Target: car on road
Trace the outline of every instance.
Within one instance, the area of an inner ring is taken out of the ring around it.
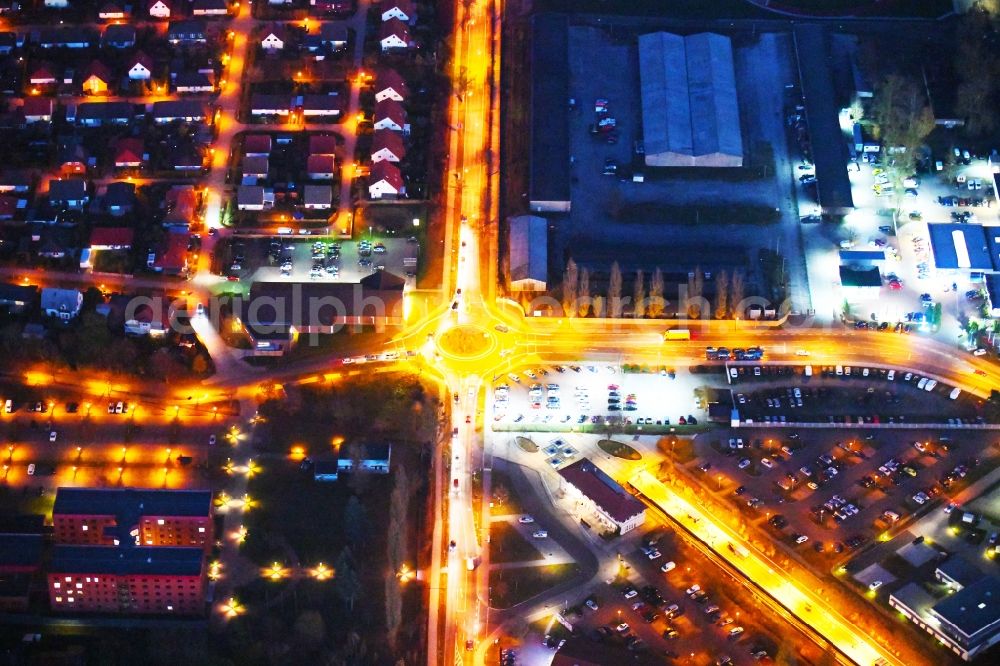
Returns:
[[[741,470],[745,469],[751,465],[751,460],[748,458],[744,458],[739,461],[737,467]]]
[[[49,441],[54,443],[57,439],[57,431],[54,430],[50,432],[49,437]]]
[[[808,541],[808,536],[801,534],[793,534],[792,536],[796,544],[800,545]]]
[[[728,635],[729,640],[737,640],[744,631],[744,628],[740,625],[729,630]]]
[[[622,622],[615,628],[620,634],[624,634],[624,633],[629,631],[630,626],[627,622]]]
[[[630,599],[634,598],[638,596],[638,592],[635,588],[631,586],[627,586],[623,591],[625,599]]]
[[[593,611],[596,611],[600,608],[595,597],[588,597],[585,601],[586,607]]]
[[[763,466],[771,470],[774,466],[774,462],[768,458],[764,456],[760,461]]]
[[[522,524],[529,524],[534,522],[534,518],[531,515],[525,514],[518,517],[518,522]]]
[[[539,538],[537,539],[547,538],[548,535],[546,530],[538,530],[532,533],[533,538]]]

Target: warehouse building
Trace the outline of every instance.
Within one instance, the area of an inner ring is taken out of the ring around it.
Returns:
[[[701,33],[687,36],[659,32],[639,36],[639,57],[645,161],[647,165],[663,167],[740,167],[743,163],[743,149],[731,41],[727,36],[711,33]]]
[[[586,458],[563,468],[558,472],[565,485],[569,499],[577,501],[600,519],[605,527],[623,534],[642,525],[645,520],[645,505],[626,491],[622,486]]]
[[[547,224],[545,218],[529,215],[523,215],[510,218],[509,263],[510,288],[515,291],[545,291],[547,283]]]

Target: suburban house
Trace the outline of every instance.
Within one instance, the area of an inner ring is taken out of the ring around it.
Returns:
[[[109,125],[126,125],[134,118],[134,106],[127,102],[84,102],[76,106],[76,124],[87,127],[97,127]]]
[[[261,41],[261,47],[266,51],[278,51],[283,49],[285,44],[285,38],[279,35],[277,31],[269,31]]]
[[[46,316],[56,318],[65,321],[73,320],[79,313],[83,302],[83,294],[77,290],[52,288],[43,288],[41,292],[41,309]]]
[[[260,355],[280,355],[286,352],[299,336],[313,334],[333,334],[345,326],[374,326],[379,329],[386,326],[399,326],[403,324],[403,295],[405,279],[383,270],[368,275],[356,283],[338,282],[253,282],[249,296],[234,303],[234,311],[240,312],[239,319],[252,342],[252,353]]]
[[[198,195],[193,185],[175,185],[167,191],[164,202],[166,210],[162,223],[164,227],[181,227],[186,230],[195,216],[198,205]]]
[[[28,203],[28,199],[9,194],[0,194],[0,221],[12,220],[27,211]]]
[[[248,157],[259,156],[269,156],[272,148],[272,137],[267,134],[249,134],[244,136],[244,155]]]
[[[209,75],[203,72],[191,71],[185,71],[171,75],[175,91],[179,93],[209,93],[214,92],[215,88]]]
[[[309,137],[309,155],[334,155],[337,144],[335,135],[318,135],[314,134]]]
[[[292,100],[289,96],[277,94],[253,93],[251,97],[250,111],[252,116],[288,116],[291,112]]]
[[[169,308],[160,307],[156,308],[147,303],[143,303],[134,307],[129,307],[127,302],[132,299],[127,296],[122,296],[125,303],[114,305],[121,308],[124,320],[123,328],[126,335],[139,336],[162,337],[171,330],[172,312]]]
[[[321,45],[328,47],[333,51],[338,51],[347,47],[349,34],[346,26],[342,24],[333,22],[327,22],[321,24],[319,36]]]
[[[83,144],[82,137],[75,135],[57,137],[56,145],[56,161],[61,176],[68,176],[85,174],[90,162],[89,154]]]
[[[92,95],[107,95],[112,79],[112,75],[109,68],[98,60],[93,60],[83,71],[81,81],[81,86],[84,93]]]
[[[141,51],[137,51],[128,62],[128,78],[131,80],[150,80],[153,68],[153,62],[151,58]]]
[[[121,181],[117,181],[107,184],[105,192],[102,201],[104,210],[114,217],[119,217],[130,213],[134,210],[135,202],[135,195],[136,187],[134,183]]]
[[[92,251],[99,250],[119,250],[131,248],[134,238],[134,230],[127,227],[96,227],[91,232],[89,246]]]
[[[371,199],[392,199],[401,197],[406,193],[401,173],[396,165],[387,161],[380,161],[372,166],[369,177],[369,195]]]
[[[198,19],[191,20],[171,21],[168,27],[167,39],[172,44],[205,44],[207,41],[207,31],[205,21]]]
[[[353,472],[357,469],[367,473],[380,474],[386,474],[390,473],[391,449],[391,444],[369,444],[353,446],[342,446],[338,448],[336,461],[316,461],[314,468],[314,481],[337,481],[340,474],[348,474]]]
[[[407,25],[398,19],[393,18],[382,23],[380,28],[379,39],[382,52],[409,48],[410,44],[410,38]]]
[[[119,169],[132,168],[140,168],[145,164],[148,158],[145,152],[143,141],[140,137],[122,137],[113,143],[113,152],[114,166]]]
[[[190,242],[190,233],[184,231],[170,230],[158,251],[154,253],[152,260],[147,262],[147,266],[155,271],[168,275],[183,275],[187,273],[188,267],[188,249]]]
[[[408,88],[404,80],[395,69],[389,68],[384,68],[379,71],[374,88],[375,98],[376,102],[380,102],[386,99],[390,99],[399,102],[405,101],[409,93]]]
[[[401,132],[406,128],[406,115],[405,111],[400,103],[392,99],[385,99],[376,104],[373,119],[373,130],[379,130],[386,129]]]
[[[22,285],[7,283],[0,283],[0,306],[6,308],[7,312],[14,314],[23,312],[35,303],[38,297],[38,287],[31,285]]]
[[[405,150],[401,135],[397,132],[384,129],[375,131],[373,138],[371,159],[374,164],[382,161],[399,162],[405,157]]]
[[[48,200],[53,207],[80,210],[88,203],[90,198],[87,192],[87,182],[79,177],[61,180],[50,180]]]
[[[148,13],[151,18],[168,19],[171,17],[173,0],[150,0],[148,7]]]
[[[17,33],[9,31],[0,32],[0,55],[8,55],[16,48],[23,46],[23,38],[19,39]]]
[[[203,156],[195,147],[189,145],[187,146],[179,146],[169,152],[168,159],[169,163],[175,172],[194,172],[202,170],[205,166],[205,160]]]
[[[163,124],[180,121],[187,122],[206,122],[212,119],[208,108],[203,102],[184,100],[165,100],[153,103],[153,119],[156,124]]]
[[[28,124],[51,121],[54,108],[54,102],[53,98],[33,97],[24,98],[22,109],[25,122]]]
[[[237,206],[238,210],[242,210],[261,211],[274,205],[274,194],[273,190],[262,186],[250,185],[240,185],[237,191]]]
[[[332,188],[328,185],[305,185],[303,189],[303,203],[305,209],[314,210],[327,210],[331,209],[332,203]]]
[[[104,46],[112,48],[121,49],[131,48],[135,46],[136,38],[136,30],[133,24],[116,23],[107,26],[104,30],[102,37],[102,42]]]
[[[307,160],[307,178],[314,180],[333,180],[335,176],[335,157],[332,155],[310,155]]]
[[[384,22],[394,19],[409,23],[413,23],[415,16],[414,5],[412,0],[382,0],[379,10],[381,15],[381,20]]]
[[[63,27],[65,28],[49,29],[43,30],[39,33],[38,46],[44,49],[56,48],[79,49],[89,48],[97,43],[96,34],[88,28],[72,27]]]
[[[98,11],[98,18],[103,21],[120,20],[124,20],[130,18],[131,14],[131,5],[120,2],[110,1],[101,5]]]
[[[301,110],[302,115],[305,120],[313,120],[321,122],[329,122],[331,118],[339,116],[343,108],[343,101],[337,93],[330,93],[326,94],[309,94],[298,96],[295,100],[295,107]]]
[[[33,85],[47,85],[54,84],[57,80],[53,66],[46,62],[38,62],[29,69],[28,78],[29,83]]]
[[[562,486],[567,490],[566,495],[572,501],[579,502],[589,515],[595,516],[606,528],[624,534],[642,525],[645,520],[645,505],[625,490],[622,486],[586,458],[558,470]]]
[[[30,191],[33,183],[33,177],[32,172],[24,169],[4,169],[0,171],[0,193],[26,193]]]
[[[228,14],[228,6],[226,0],[194,0],[192,4],[192,16],[224,16]]]
[[[65,9],[69,7],[69,0],[43,0],[43,7],[50,9]]]
[[[269,158],[266,156],[246,156],[243,161],[242,166],[242,174],[244,179],[267,179],[269,171]]]

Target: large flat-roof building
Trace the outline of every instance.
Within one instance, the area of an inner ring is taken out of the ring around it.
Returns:
[[[932,223],[927,225],[934,265],[937,270],[952,273],[976,271],[981,272],[991,272],[1000,270],[1000,227],[987,227],[975,224],[943,223]]]
[[[646,165],[663,167],[740,167],[743,163],[743,149],[731,41],[728,37],[713,33],[701,33],[685,36],[662,32],[640,35],[638,44],[642,107],[643,137]]]
[[[531,135],[529,186],[528,196],[530,209],[536,212],[568,212],[570,208],[570,165],[568,119],[569,75],[568,52],[568,28],[566,15],[540,14],[533,17],[530,62],[532,80],[530,113]]]
[[[547,224],[545,218],[529,215],[523,215],[510,218],[509,223],[509,277],[512,291],[545,291],[547,283],[548,262],[547,251]]]
[[[645,505],[626,491],[622,486],[586,458],[559,470],[559,475],[566,484],[569,496],[578,500],[594,514],[610,529],[616,529],[623,534],[643,524],[645,519]]]

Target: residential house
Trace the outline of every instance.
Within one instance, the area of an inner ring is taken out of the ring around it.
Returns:
[[[43,0],[43,6],[48,9],[67,9],[70,5],[69,0]]]
[[[0,0],[0,16],[18,14],[21,10],[21,2],[18,0]]]
[[[204,20],[198,19],[171,21],[168,27],[167,38],[170,43],[175,45],[182,44],[205,44],[207,41],[207,29]]]
[[[328,185],[305,185],[303,189],[303,202],[305,209],[316,210],[327,210],[331,209],[332,203],[332,188]]]
[[[194,0],[192,4],[192,16],[227,16],[229,11],[228,5],[226,0]]]
[[[272,148],[272,137],[267,134],[248,134],[244,136],[243,150],[246,157],[260,156],[269,156]]]
[[[273,30],[267,32],[265,36],[261,41],[261,47],[268,52],[274,52],[282,50],[284,48],[286,37],[282,31]]]
[[[344,49],[348,46],[349,33],[346,25],[335,22],[325,22],[321,24],[319,36],[321,45],[328,48],[333,51],[339,51]]]
[[[134,210],[135,202],[135,194],[136,188],[134,183],[118,181],[108,184],[102,201],[104,210],[113,217],[120,217],[129,214]]]
[[[57,137],[56,146],[56,163],[62,176],[69,176],[85,174],[92,161],[87,150],[83,144],[82,137],[75,135]]]
[[[128,70],[128,78],[131,80],[141,80],[145,81],[151,78],[153,67],[153,59],[141,51],[136,51],[133,55],[131,59],[127,61]]]
[[[127,102],[86,102],[77,105],[75,114],[76,124],[87,127],[97,127],[111,125],[126,125],[134,118],[134,106]]]
[[[295,107],[301,110],[302,116],[305,121],[328,122],[342,113],[343,107],[343,101],[337,93],[329,93],[327,94],[308,94],[298,96],[295,100]]]
[[[401,173],[396,165],[387,161],[380,161],[372,166],[369,178],[369,195],[371,199],[392,199],[401,197],[406,193]]]
[[[143,140],[138,137],[124,137],[116,140],[112,145],[114,165],[116,169],[135,169],[143,167],[149,158],[145,152]]]
[[[203,102],[184,100],[165,100],[153,103],[153,119],[155,124],[163,124],[180,121],[187,122],[206,122],[212,119],[208,108]]]
[[[168,161],[174,171],[183,172],[192,172],[201,171],[205,166],[205,159],[196,148],[190,145],[178,146],[171,150],[168,156]]]
[[[332,155],[310,155],[307,160],[307,178],[314,180],[333,180],[335,176],[335,157]]]
[[[103,21],[127,20],[131,15],[131,5],[116,1],[112,1],[101,4],[98,10],[98,18]]]
[[[71,178],[69,179],[58,179],[49,181],[49,189],[48,200],[53,207],[80,210],[90,201],[86,180],[79,178]]]
[[[374,90],[376,102],[380,102],[386,99],[390,99],[399,102],[405,102],[409,94],[408,87],[402,77],[395,69],[389,68],[382,68],[378,73]]]
[[[134,238],[134,230],[127,227],[98,227],[91,230],[89,246],[92,251],[99,250],[121,250],[131,248]]]
[[[243,159],[242,168],[242,174],[244,179],[267,179],[269,170],[269,160],[268,156],[247,156]]]
[[[79,313],[83,302],[83,296],[81,292],[71,289],[43,288],[41,292],[41,308],[45,315],[65,321],[73,320]]]
[[[193,185],[174,185],[167,191],[164,203],[166,210],[162,223],[166,227],[182,227],[186,229],[195,217],[198,205],[198,194]]]
[[[384,129],[375,131],[373,138],[371,159],[374,164],[382,161],[399,162],[405,157],[405,150],[401,135],[393,131]]]
[[[188,270],[188,250],[190,242],[190,232],[171,230],[167,234],[162,246],[154,255],[151,261],[146,262],[149,268],[167,275],[185,275]]]
[[[36,42],[40,48],[47,49],[53,48],[82,49],[89,48],[97,43],[96,34],[88,28],[71,26],[67,27],[40,30]]]
[[[136,40],[136,27],[132,24],[123,24],[116,23],[107,26],[104,30],[102,37],[102,44],[106,47],[121,49],[131,48],[135,46]]]
[[[153,307],[148,303],[143,303],[133,306],[126,303],[115,306],[122,309],[124,322],[123,328],[126,335],[135,336],[148,336],[156,338],[165,336],[171,329],[173,311],[168,307]],[[130,301],[130,297],[124,295],[123,300]]]
[[[52,98],[34,97],[28,97],[23,100],[22,111],[26,123],[31,124],[51,121],[54,108],[54,101]]]
[[[30,224],[30,235],[26,239],[35,256],[44,259],[61,260],[72,254],[77,250],[73,230],[67,227],[53,225],[47,222],[35,222]]]
[[[28,193],[31,189],[34,179],[31,171],[23,169],[2,169],[0,172],[0,193],[14,193],[21,194]]]
[[[262,211],[266,208],[272,207],[274,203],[274,192],[269,188],[253,185],[240,185],[237,191],[237,206],[238,210]]]
[[[251,116],[259,117],[266,116],[288,116],[291,112],[292,99],[287,95],[255,93],[251,95]]]
[[[394,18],[386,21],[381,24],[379,35],[379,41],[382,52],[404,49],[409,48],[410,44],[409,30],[406,24],[398,19]]]
[[[57,79],[54,68],[50,63],[44,62],[37,62],[29,68],[28,80],[31,85],[36,86],[48,85],[56,83]]]
[[[21,216],[27,210],[28,200],[25,198],[10,194],[0,194],[0,221],[9,221]]]
[[[373,121],[373,130],[379,130],[386,129],[398,132],[402,132],[407,128],[405,111],[402,106],[398,101],[391,99],[386,99],[376,103]]]
[[[0,55],[9,55],[17,48],[23,45],[23,42],[19,44],[19,39],[17,33],[9,31],[2,31],[0,34]]]
[[[171,18],[174,0],[151,0],[148,5],[148,13],[150,17],[160,19],[167,19]]]
[[[185,71],[173,75],[174,90],[179,93],[210,93],[215,91],[215,87],[209,75],[201,72],[193,71]]]
[[[104,95],[108,94],[110,85],[112,81],[112,75],[110,70],[105,64],[98,60],[94,60],[83,70],[81,80],[81,86],[84,93],[92,95]]]
[[[5,307],[8,313],[17,314],[24,312],[36,302],[38,297],[38,287],[31,285],[23,285],[7,283],[0,283],[0,306]]]
[[[393,19],[396,19],[406,23],[413,23],[416,17],[412,0],[382,0],[379,9],[382,21],[386,22]]]
[[[324,134],[323,135],[315,134],[309,137],[309,155],[334,155],[337,145],[337,136]]]

